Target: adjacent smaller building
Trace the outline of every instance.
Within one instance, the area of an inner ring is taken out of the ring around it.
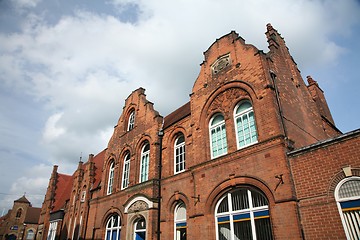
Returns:
[[[7,214],[0,218],[0,240],[6,240],[25,239],[30,240],[34,239],[38,228],[38,222],[40,214],[41,208],[32,207],[31,203],[28,200],[25,195],[20,198],[14,201],[13,207],[9,210]]]

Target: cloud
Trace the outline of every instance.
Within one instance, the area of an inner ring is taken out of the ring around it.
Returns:
[[[17,147],[28,149],[36,147],[35,155],[40,151],[47,156],[37,155],[46,165],[59,164],[61,170],[71,174],[75,169],[80,155],[95,154],[105,148],[120,115],[126,98],[131,92],[139,87],[144,87],[148,98],[162,115],[166,115],[189,100],[191,89],[200,69],[199,65],[203,60],[202,53],[218,38],[235,29],[246,41],[267,52],[265,26],[269,21],[284,37],[292,54],[302,70],[311,67],[315,68],[335,64],[341,56],[350,50],[338,42],[334,36],[347,38],[352,36],[354,26],[359,24],[359,3],[354,0],[336,1],[294,1],[235,1],[227,0],[223,1],[203,0],[196,1],[128,0],[120,0],[111,2],[118,8],[118,15],[95,12],[91,9],[76,7],[67,14],[61,16],[54,22],[48,21],[46,11],[31,12],[31,8],[40,6],[40,1],[17,0],[17,5],[27,9],[20,31],[0,35],[0,84],[11,91],[23,94],[42,114],[38,124],[42,134],[38,134],[29,145]],[[30,185],[21,186],[20,183],[28,179],[33,185],[48,184],[43,178],[31,179],[32,173],[28,172],[26,176],[15,181],[11,191],[25,191]],[[62,2],[70,8],[72,0]]]

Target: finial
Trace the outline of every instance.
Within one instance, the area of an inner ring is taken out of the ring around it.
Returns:
[[[272,23],[268,23],[266,26],[268,31],[272,30],[273,28],[271,24]]]
[[[80,159],[79,163],[82,162],[82,151],[80,155]]]
[[[308,76],[307,77],[308,84],[313,84],[316,83],[314,84],[318,83],[314,80],[313,79],[310,75]]]

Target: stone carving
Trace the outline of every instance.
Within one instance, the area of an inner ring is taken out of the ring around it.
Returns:
[[[228,55],[223,56],[215,61],[212,65],[211,67],[212,69],[213,74],[216,74],[222,70],[226,67],[230,65],[231,61],[230,60],[230,54],[226,54]]]
[[[232,112],[233,110],[233,106],[234,102],[238,101],[241,97],[248,96],[248,93],[242,89],[238,88],[230,88],[223,92],[218,95],[213,101],[210,105],[208,112],[208,114],[218,110],[222,112],[227,112],[230,108]]]
[[[138,201],[137,201],[130,206],[128,210],[129,213],[143,211],[148,209],[148,204],[145,202],[140,200]]]

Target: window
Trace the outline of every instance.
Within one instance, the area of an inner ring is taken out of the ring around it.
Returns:
[[[135,222],[134,227],[134,240],[145,240],[146,238],[146,223],[144,218],[142,217]]]
[[[34,231],[35,230],[29,229],[26,234],[26,240],[30,240],[34,239],[35,233],[34,235]]]
[[[174,158],[175,159],[174,166],[174,174],[182,172],[185,170],[185,139],[183,134],[180,134],[175,141],[175,143],[174,150],[175,148],[174,155],[175,155]]]
[[[134,128],[135,120],[135,112],[136,111],[132,110],[129,116],[128,121],[127,131],[129,131],[133,129]]]
[[[248,145],[253,144],[257,142],[257,134],[254,115],[253,109],[251,103],[248,101],[243,101],[239,103],[235,109],[234,114],[235,125],[236,129],[237,147],[239,149]]]
[[[185,204],[181,202],[181,203],[176,206],[175,211],[175,217],[174,221],[175,225],[175,240],[186,240],[186,231],[187,227],[186,218],[186,209]]]
[[[217,114],[211,119],[210,124],[210,135],[211,153],[211,157],[214,158],[223,155],[227,153],[227,141],[226,136],[225,121],[223,115],[219,114]]]
[[[56,235],[57,227],[58,222],[57,221],[55,222],[50,222],[49,230],[48,233],[47,240],[55,240]]]
[[[143,147],[141,152],[141,156],[140,173],[140,183],[148,180],[149,165],[150,147],[149,143],[146,143]]]
[[[86,196],[86,190],[83,190],[81,195],[80,202],[85,202]],[[84,186],[84,188],[85,188],[85,187]]]
[[[108,195],[112,193],[113,186],[114,176],[114,166],[115,164],[113,160],[111,164],[110,163],[109,172],[108,180],[107,195]]]
[[[347,178],[341,181],[338,185],[335,190],[335,197],[337,201],[337,204],[347,239],[360,239],[360,177],[350,177],[352,178]]]
[[[117,215],[112,215],[107,222],[106,227],[105,240],[120,240],[121,226],[120,216],[116,214]]]
[[[17,211],[16,216],[16,218],[20,218],[22,214],[22,210],[20,207]]]
[[[124,189],[128,187],[129,183],[130,166],[130,153],[128,152],[125,157],[124,160],[123,169],[122,180],[122,184],[121,188]]]
[[[263,195],[263,194],[253,188],[243,187],[228,193],[220,199],[216,206],[216,212],[215,210],[217,240],[244,239],[264,239],[269,240],[273,239],[269,214],[268,203],[267,199]]]

